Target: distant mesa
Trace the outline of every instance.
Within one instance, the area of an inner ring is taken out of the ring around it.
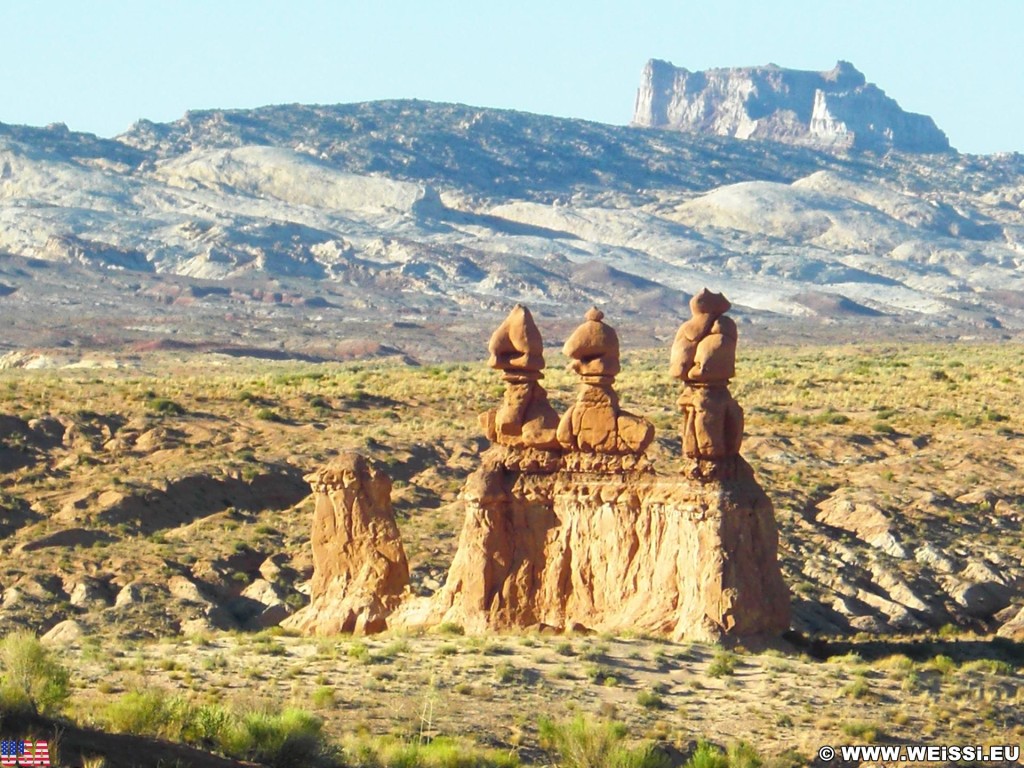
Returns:
[[[633,125],[747,139],[760,139],[829,150],[866,150],[882,152],[892,149],[914,153],[951,152],[949,140],[929,116],[907,112],[849,63],[840,60],[832,70],[821,72],[786,69],[773,64],[761,67],[717,68],[694,73],[661,60],[650,60],[644,68],[635,106]]]

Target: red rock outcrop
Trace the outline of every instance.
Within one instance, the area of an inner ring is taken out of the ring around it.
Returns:
[[[427,623],[453,620],[472,632],[542,626],[558,630],[647,631],[692,639],[779,634],[790,626],[789,596],[777,560],[777,534],[772,505],[745,462],[733,454],[728,473],[702,475],[699,482],[682,477],[658,477],[648,468],[643,454],[653,438],[653,427],[644,418],[621,411],[612,384],[619,369],[619,338],[594,308],[562,349],[583,381],[579,398],[559,422],[558,438],[566,452],[560,470],[537,472],[506,461],[507,447],[498,443],[483,455],[483,466],[470,477],[464,490],[466,518],[448,579],[424,616]],[[722,390],[733,372],[736,334],[732,321],[721,317],[729,302],[705,291],[696,304],[695,317],[673,350],[673,370],[683,370],[687,384],[699,392]]]
[[[385,473],[374,468],[361,456],[348,452],[306,478],[313,489],[316,501],[311,539],[314,565],[310,604],[281,624],[310,634],[330,634],[339,632],[372,633],[386,629],[388,616],[408,593],[409,569],[391,505],[391,482]]]
[[[460,622],[469,632],[543,626],[558,630],[645,631],[696,640],[777,634],[789,628],[789,597],[777,563],[777,533],[771,503],[744,461],[729,482],[698,483],[628,471],[605,475],[568,472],[543,475],[485,466],[470,478],[465,491],[466,519],[446,584],[436,597],[432,620]]]
[[[312,604],[286,623],[309,632],[365,631],[456,622],[472,633],[542,626],[558,630],[645,631],[698,640],[778,634],[789,627],[790,599],[777,560],[777,532],[771,502],[738,454],[738,439],[729,443],[728,463],[715,452],[712,464],[728,464],[729,472],[657,476],[643,455],[654,436],[649,421],[621,410],[612,385],[619,370],[619,339],[595,308],[563,347],[583,381],[577,401],[558,422],[537,379],[544,364],[541,337],[526,307],[517,306],[490,339],[490,365],[504,372],[507,388],[502,406],[480,419],[493,444],[463,490],[467,516],[445,585],[431,598],[407,598],[408,570],[391,513],[387,478],[374,474],[360,457],[350,457],[310,477],[318,498],[313,540],[315,568]],[[705,290],[673,349],[673,369],[696,392],[723,392],[734,365],[736,327],[720,315],[729,303]],[[697,418],[716,447],[722,434]]]

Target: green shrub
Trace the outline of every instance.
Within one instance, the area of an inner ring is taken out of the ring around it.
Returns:
[[[170,697],[164,691],[151,690],[129,692],[110,702],[104,710],[103,717],[109,728],[115,732],[159,737],[171,740],[182,740],[192,714],[187,703],[179,697]]]
[[[392,736],[372,736],[364,735],[346,737],[343,747],[343,764],[352,768],[516,768],[519,764],[518,757],[513,753],[479,747],[463,739],[440,737],[426,743],[411,743]]]
[[[278,714],[258,712],[250,712],[240,716],[222,732],[219,745],[226,754],[237,759],[250,760],[276,768],[307,768],[317,762],[324,752],[324,743],[321,731],[322,721],[310,713],[289,707]]]
[[[150,409],[157,413],[167,415],[181,415],[185,413],[185,409],[179,404],[168,398],[158,397],[149,401],[148,405]]]
[[[335,693],[333,687],[329,686],[320,686],[314,690],[312,697],[313,705],[320,709],[331,708],[335,705]]]
[[[861,721],[852,721],[841,724],[840,728],[843,733],[848,736],[860,740],[865,743],[873,743],[878,739],[879,733],[878,727],[874,724]]]
[[[945,676],[951,675],[957,668],[956,663],[952,658],[946,655],[939,654],[929,661],[927,666]]]
[[[699,741],[696,749],[685,765],[685,768],[730,768],[729,758],[716,746],[705,741]]]
[[[731,676],[735,673],[736,657],[735,653],[721,649],[715,653],[707,672],[709,676],[716,677]]]
[[[762,759],[754,747],[747,742],[742,740],[728,744],[726,755],[728,762],[729,768],[759,768],[762,764]]]
[[[558,723],[543,717],[539,723],[539,737],[542,748],[558,757],[562,768],[665,768],[667,762],[664,756],[654,753],[651,744],[630,747],[625,744],[626,730],[622,724],[608,721],[589,721],[582,716],[578,716],[568,723]]]
[[[296,709],[286,709],[279,713],[258,711],[236,712],[218,705],[196,705],[179,696],[168,696],[164,691],[131,691],[110,702],[100,717],[111,731],[161,738],[172,741],[183,742],[219,751],[233,758],[255,761],[273,768],[306,768],[314,765],[325,752],[320,720],[312,714]]]
[[[833,411],[829,409],[815,416],[811,420],[812,423],[821,424],[833,424],[837,425],[849,423],[850,418],[844,414]]]
[[[32,633],[26,630],[18,630],[9,634],[0,641],[0,713],[37,713],[47,715],[56,714],[70,695],[70,673]]]
[[[637,695],[637,703],[642,707],[646,709],[662,709],[666,708],[666,704],[663,698],[655,691],[640,691]]]
[[[514,665],[508,662],[502,662],[495,667],[495,675],[496,679],[499,684],[508,684],[513,682],[517,676],[517,671]]]

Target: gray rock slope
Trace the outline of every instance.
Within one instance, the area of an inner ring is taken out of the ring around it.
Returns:
[[[141,123],[110,141],[65,129],[0,125],[0,252],[38,264],[62,264],[67,302],[81,301],[75,275],[121,276],[109,312],[150,313],[153,296],[194,309],[240,295],[208,286],[246,282],[249,296],[304,295],[322,317],[419,309],[475,317],[523,300],[552,315],[571,317],[595,302],[643,321],[657,317],[672,323],[686,314],[686,295],[708,284],[749,310],[838,322],[1017,329],[1024,325],[1024,159],[1019,155],[992,156],[835,153],[784,144],[614,126],[511,112],[409,100],[333,106],[284,105],[251,110],[191,112],[172,124]],[[0,312],[13,317],[25,307],[38,271],[4,268]]]

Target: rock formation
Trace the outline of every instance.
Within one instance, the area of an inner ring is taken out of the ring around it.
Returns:
[[[789,597],[777,560],[777,534],[771,502],[738,455],[738,434],[719,452],[724,432],[711,426],[715,411],[695,412],[697,447],[729,455],[731,472],[703,475],[699,483],[684,476],[658,477],[643,456],[654,435],[649,421],[621,410],[612,385],[620,367],[618,337],[595,308],[566,341],[564,351],[583,380],[578,400],[558,422],[537,379],[544,364],[541,337],[526,307],[517,306],[490,339],[490,365],[506,373],[504,404],[480,418],[493,445],[482,455],[480,468],[469,477],[463,492],[467,515],[445,585],[431,597],[403,599],[409,576],[387,497],[388,483],[353,456],[310,477],[317,495],[312,604],[286,623],[309,632],[363,631],[456,622],[472,633],[532,627],[582,631],[644,631],[697,640],[779,634],[789,628]],[[704,291],[695,301],[693,315],[673,350],[673,365],[695,392],[722,392],[733,371],[736,328],[722,313],[730,306],[724,297]]]
[[[685,415],[681,431],[684,455],[698,462],[698,474],[702,474],[700,462],[723,462],[739,455],[743,429],[743,411],[728,391],[728,383],[735,373],[735,358],[737,342],[737,329],[734,321],[723,315],[732,306],[723,294],[710,293],[706,288],[690,300],[691,319],[683,323],[676,334],[670,357],[670,375],[682,381],[685,386],[678,402]]]
[[[614,380],[620,369],[618,336],[614,330],[603,322],[603,313],[593,307],[586,313],[585,320],[564,343],[563,353],[572,359],[569,368],[581,376],[582,382],[577,400],[559,421],[557,434],[558,440],[567,451],[588,454],[629,455],[641,456],[655,437],[653,425],[647,420],[628,413],[620,408],[617,394],[613,388]]]
[[[563,630],[623,631],[640,630],[693,639],[776,634],[789,627],[789,598],[777,562],[777,535],[771,503],[746,464],[737,457],[729,480],[697,483],[677,477],[659,478],[646,465],[643,454],[654,436],[648,421],[620,410],[612,384],[620,368],[618,337],[594,308],[563,346],[571,367],[583,380],[579,398],[559,422],[558,437],[566,451],[561,471],[533,471],[502,462],[500,444],[486,452],[482,467],[468,479],[465,489],[466,519],[446,584],[433,600],[427,622],[454,621],[473,632],[539,626]],[[718,319],[723,306],[708,294],[708,311],[718,314],[698,330],[686,373],[716,383],[733,370],[722,350],[735,350],[735,327]]]
[[[777,534],[771,503],[745,463],[730,483],[689,483],[635,471],[611,472],[538,474],[480,469],[465,487],[466,519],[446,584],[436,596],[432,620],[458,622],[470,632],[535,627],[582,631],[642,631],[695,640],[778,634],[789,628],[789,597],[777,563]]]
[[[645,65],[636,101],[633,125],[666,128],[698,133],[769,140],[828,149],[865,149],[881,152],[891,149],[923,153],[951,151],[948,139],[929,117],[904,111],[878,87],[869,83],[851,63],[841,61],[829,72],[814,72],[786,69],[775,66],[713,69],[694,73],[664,61],[652,60]]]
[[[409,570],[391,505],[391,483],[386,474],[372,467],[362,456],[348,452],[306,478],[313,489],[316,501],[311,538],[314,568],[309,605],[281,624],[311,634],[330,634],[340,632],[368,633],[379,632],[387,627],[387,618],[408,592]]]
[[[539,383],[544,365],[542,337],[528,309],[517,304],[506,319],[495,331],[489,341],[489,366],[503,372],[506,386],[503,402],[499,408],[482,414],[480,420],[488,439],[500,445],[526,449],[557,450],[560,445],[556,435],[558,416],[548,401],[546,391]]]

